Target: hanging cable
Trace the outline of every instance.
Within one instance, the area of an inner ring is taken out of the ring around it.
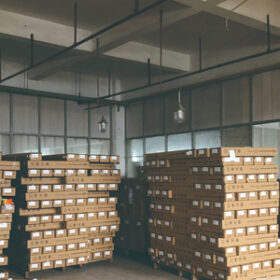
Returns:
[[[244,0],[232,9],[229,11],[233,12],[243,5],[247,2],[248,2],[248,0]],[[229,32],[229,16],[226,17],[226,22],[225,24],[227,32]]]

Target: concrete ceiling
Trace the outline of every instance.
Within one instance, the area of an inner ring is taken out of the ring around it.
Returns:
[[[163,73],[168,75],[196,70],[198,65],[198,39],[202,38],[203,66],[208,66],[255,53],[266,49],[266,14],[270,14],[271,18],[272,47],[280,46],[280,7],[279,0],[219,0],[167,0],[165,3],[125,23],[98,37],[100,42],[99,49],[100,58],[96,57],[96,41],[92,40],[66,55],[56,60],[43,65],[30,72],[29,79],[40,80],[62,70],[96,72],[99,68],[105,71],[109,66],[115,71],[120,71],[122,75],[132,76],[134,75],[145,76],[147,67],[146,62],[147,58],[151,59],[153,69],[159,69],[159,11],[163,8]],[[0,0],[0,48],[4,54],[15,56],[28,60],[30,32],[35,34],[35,60],[44,58],[72,44],[73,40],[73,0],[50,0],[46,1],[30,0]],[[84,38],[106,26],[133,13],[135,6],[135,0],[78,0],[78,40]],[[139,9],[156,2],[156,0],[139,0]],[[180,58],[186,59],[189,64],[183,67]],[[177,59],[172,59],[175,54]]]

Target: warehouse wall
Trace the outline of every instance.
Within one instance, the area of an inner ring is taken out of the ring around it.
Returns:
[[[261,124],[280,121],[280,99],[279,95],[280,87],[279,75],[280,70],[274,70],[239,78],[233,79],[221,82],[216,82],[203,87],[189,88],[183,90],[182,104],[186,110],[186,121],[181,124],[176,124],[173,119],[173,114],[177,106],[177,92],[171,92],[163,96],[148,98],[143,101],[131,103],[127,109],[126,118],[127,158],[127,170],[129,178],[134,176],[136,171],[135,167],[143,163],[143,154],[183,149],[225,146],[251,146],[254,141],[254,146],[263,146],[267,145],[278,146],[278,140],[270,140],[275,137],[275,133],[267,134],[269,140],[263,141],[258,140],[253,141],[253,135],[252,128]],[[256,134],[255,138],[260,137]]]
[[[115,153],[123,153],[124,147],[124,140],[122,149],[120,143],[116,146],[115,150],[110,140],[111,135],[116,135],[115,139],[124,139],[124,114],[115,114],[116,119],[123,121],[116,121],[112,124],[112,115],[116,109],[109,106],[93,110],[87,111],[85,106],[80,106],[75,102],[56,99],[19,95],[0,92],[0,115],[1,119],[0,126],[0,149],[3,153],[36,152],[40,151],[45,154],[71,152],[80,153],[100,153],[104,154]],[[26,88],[57,93],[76,95],[80,92],[82,96],[96,96],[96,77],[85,74],[80,75],[72,72],[63,71],[37,82],[28,79],[28,74],[21,75],[4,83],[6,85],[21,88]],[[5,77],[18,71],[23,69],[26,65],[25,61],[6,56],[3,58],[2,71],[2,77]],[[108,94],[108,81],[107,77],[101,75],[100,80],[100,96]],[[98,123],[100,120],[103,113],[108,123],[108,130],[104,133],[100,133],[98,129]],[[120,83],[116,79],[112,78],[112,83],[111,88],[115,90],[119,90]],[[120,154],[123,158],[125,154]]]

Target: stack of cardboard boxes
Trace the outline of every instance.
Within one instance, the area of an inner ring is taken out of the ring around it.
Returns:
[[[134,253],[147,254],[148,243],[147,230],[148,209],[147,196],[147,183],[145,178],[127,178],[123,179],[118,192],[118,212],[120,216],[122,222],[118,233],[116,237],[116,247],[122,250],[126,253]]]
[[[9,245],[10,233],[12,222],[12,217],[15,208],[13,198],[16,193],[16,189],[13,187],[12,180],[16,178],[16,173],[20,168],[19,162],[3,161],[1,153],[0,154],[0,197],[1,201],[0,212],[0,279],[9,279],[9,273],[4,267],[8,265],[8,254],[7,249]]]
[[[114,246],[112,239],[119,226],[119,221],[116,209],[117,198],[109,196],[109,190],[117,190],[120,179],[119,170],[115,170],[114,163],[120,159],[116,156],[79,155],[73,154],[47,156],[43,158],[41,154],[8,155],[4,158],[11,160],[19,160],[21,164],[21,173],[17,180],[16,213],[13,225],[13,235],[14,241],[11,247],[11,256],[12,264],[20,271],[27,274],[33,271],[84,264],[90,262],[111,259]]]
[[[173,241],[172,250],[164,244],[156,243],[151,243],[150,253],[155,261],[174,267],[181,271],[187,271],[195,275],[211,279],[242,279],[247,280],[255,278],[276,276],[280,275],[280,263],[278,239],[278,229],[277,218],[279,206],[279,186],[277,180],[277,174],[278,168],[273,159],[277,152],[274,148],[220,148],[218,149],[207,149],[184,151],[177,153],[169,153],[147,156],[146,165],[152,164],[155,159],[157,167],[163,159],[169,162],[170,167],[162,169],[152,168],[147,177],[154,187],[158,170],[168,175],[160,175],[161,187],[168,185],[175,185],[168,190],[173,198],[177,188],[178,181],[185,181],[185,188],[181,195],[187,197],[184,203],[188,217],[185,221],[185,227],[181,231],[186,238],[185,243],[185,258],[182,258],[182,252],[176,248],[177,242],[176,234],[170,236]],[[176,213],[177,204],[169,201],[164,204],[170,206],[172,212]],[[155,233],[157,226],[154,220],[150,232]],[[159,204],[152,203],[152,207],[158,208]],[[168,177],[168,183],[164,183],[164,176]],[[167,238],[163,235],[163,240]]]

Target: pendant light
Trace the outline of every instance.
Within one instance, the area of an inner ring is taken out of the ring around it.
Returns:
[[[98,124],[99,130],[102,134],[103,133],[106,132],[107,128],[107,122],[105,118],[103,113],[102,112],[102,117]]]
[[[177,111],[174,112],[174,118],[175,122],[179,123],[179,124],[184,122],[185,120],[185,110],[181,103],[181,88],[178,93],[178,107]]]

